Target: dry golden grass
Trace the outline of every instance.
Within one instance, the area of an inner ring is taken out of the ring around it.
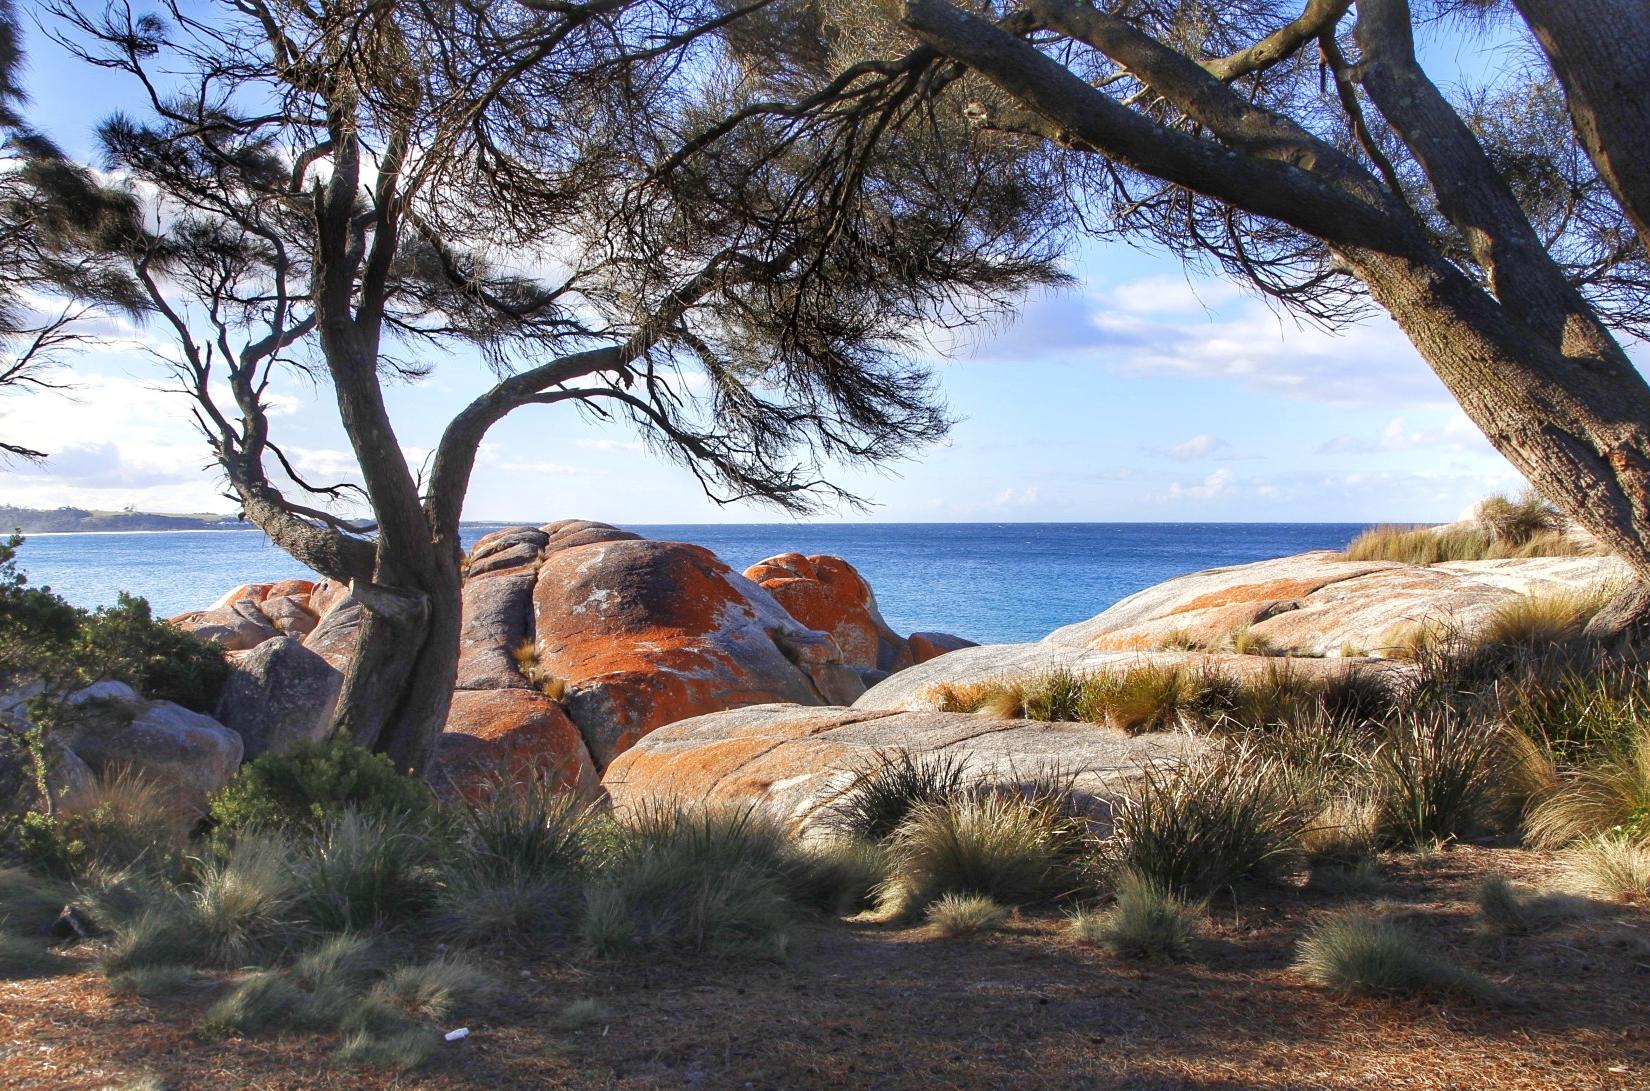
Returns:
[[[511,650],[512,658],[523,677],[543,694],[557,702],[565,698],[568,685],[567,680],[556,675],[541,666],[539,649],[532,640],[524,640]]]
[[[1431,565],[1447,562],[1539,557],[1553,557],[1598,555],[1600,551],[1589,543],[1577,540],[1558,530],[1539,531],[1519,543],[1498,539],[1489,529],[1465,528],[1436,529],[1427,527],[1381,526],[1363,532],[1349,544],[1342,557],[1349,561],[1394,561],[1417,565]]]

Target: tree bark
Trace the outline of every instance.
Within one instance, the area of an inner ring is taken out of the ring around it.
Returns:
[[[1578,138],[1645,245],[1650,247],[1650,156],[1644,151],[1650,147],[1650,5],[1641,0],[1514,0],[1516,7],[1534,33],[1563,89]]]

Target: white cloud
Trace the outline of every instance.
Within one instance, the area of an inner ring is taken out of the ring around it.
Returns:
[[[1366,454],[1431,449],[1442,449],[1491,454],[1495,451],[1482,433],[1461,411],[1455,411],[1442,426],[1430,427],[1411,425],[1409,418],[1400,416],[1391,420],[1376,438],[1361,438],[1349,436],[1337,436],[1317,447],[1318,453],[1362,453]]]
[[[1205,501],[1227,496],[1233,492],[1235,476],[1231,470],[1225,468],[1214,471],[1195,484],[1172,483],[1169,487],[1167,497],[1171,500],[1194,500]]]
[[[640,452],[644,450],[644,444],[639,441],[621,441],[609,439],[579,439],[574,442],[579,449],[607,452],[623,451],[628,452]]]
[[[1106,300],[1116,308],[1134,314],[1152,314],[1198,310],[1229,302],[1242,294],[1242,289],[1232,282],[1224,279],[1203,279],[1195,282],[1184,278],[1157,275],[1112,288]]]
[[[1021,489],[1011,487],[1003,489],[993,497],[993,506],[999,508],[1031,507],[1037,505],[1040,501],[1040,489],[1034,485]]]
[[[1231,444],[1227,441],[1210,433],[1203,433],[1192,437],[1180,443],[1164,448],[1147,448],[1151,453],[1181,461],[1188,461],[1207,457],[1215,452],[1229,448]]]

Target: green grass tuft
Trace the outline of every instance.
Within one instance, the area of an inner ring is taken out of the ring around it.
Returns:
[[[1009,910],[990,897],[973,894],[948,893],[933,901],[926,909],[925,918],[938,934],[947,938],[954,938],[997,930],[1008,920]]]
[[[1295,967],[1313,983],[1339,991],[1391,996],[1450,994],[1486,999],[1498,998],[1498,990],[1489,980],[1430,949],[1425,940],[1411,928],[1390,918],[1349,911],[1329,918],[1312,928],[1300,943]]]
[[[1125,871],[1117,880],[1115,905],[1103,911],[1079,911],[1070,917],[1069,929],[1080,942],[1104,946],[1125,958],[1184,960],[1191,957],[1193,943],[1201,927],[1201,915],[1178,898],[1159,882],[1133,871]]]
[[[848,838],[876,842],[887,841],[913,810],[925,804],[948,801],[964,793],[968,782],[966,762],[952,755],[943,753],[919,756],[904,749],[878,755],[872,764],[856,772],[853,783],[831,807],[828,822],[836,831]]]
[[[1650,898],[1650,842],[1619,832],[1613,832],[1577,844],[1567,851],[1562,862],[1564,886],[1578,894],[1610,901],[1624,901]]]

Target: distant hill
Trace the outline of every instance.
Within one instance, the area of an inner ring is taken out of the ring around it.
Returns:
[[[161,514],[126,511],[96,511],[67,507],[51,510],[31,509],[0,504],[0,533],[9,533],[15,529],[25,534],[40,533],[237,529],[246,526],[230,516],[205,513],[183,514]]]

